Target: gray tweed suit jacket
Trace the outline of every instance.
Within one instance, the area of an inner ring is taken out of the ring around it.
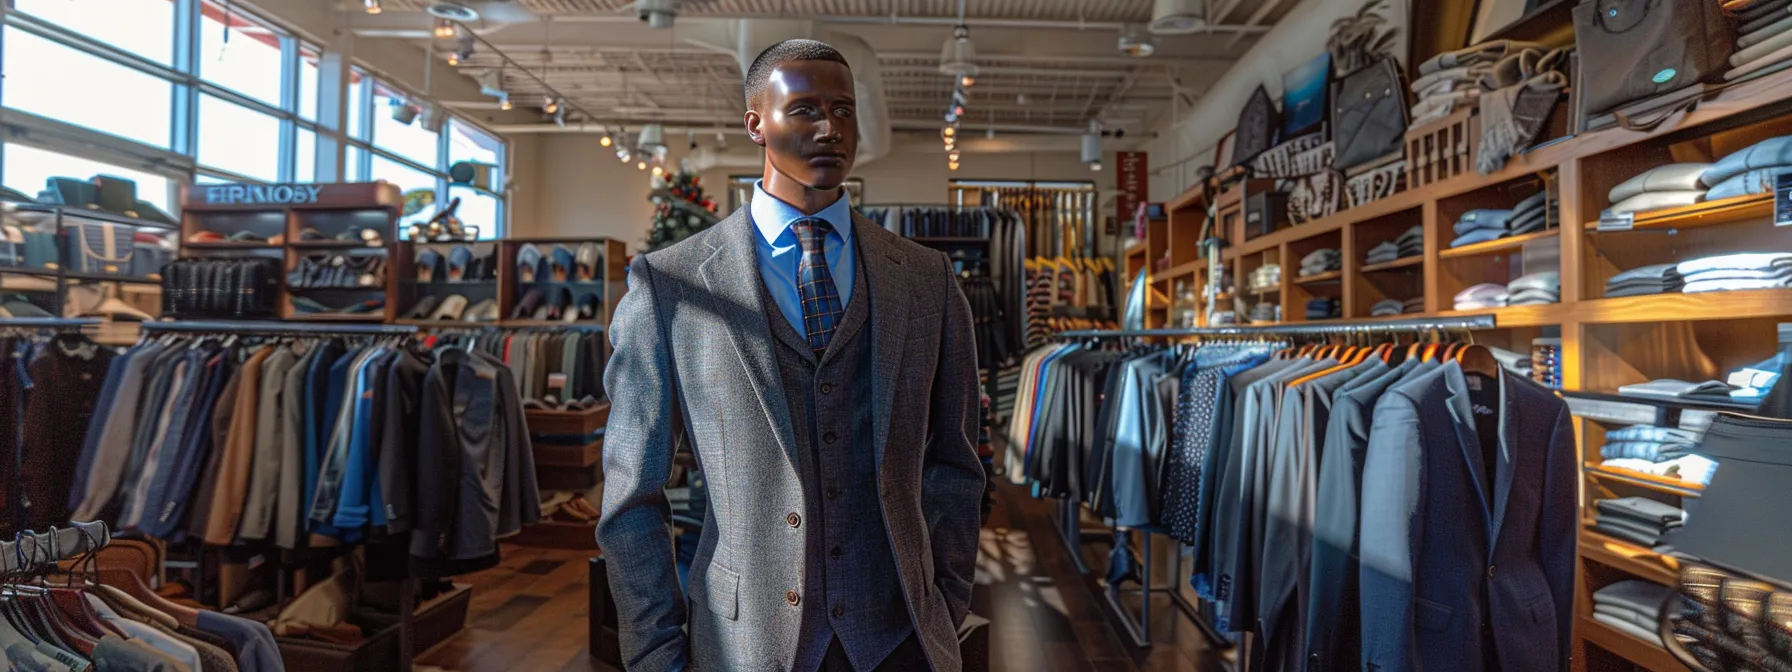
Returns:
[[[792,669],[803,611],[791,604],[805,585],[805,533],[786,522],[790,513],[807,512],[792,421],[765,309],[750,217],[744,208],[708,230],[665,250],[638,256],[630,267],[630,286],[610,326],[614,352],[605,375],[613,405],[605,438],[603,514],[596,531],[618,609],[623,660],[629,670],[783,671]],[[858,266],[867,278],[871,302],[874,447],[884,528],[894,552],[907,613],[935,671],[960,670],[956,629],[968,610],[978,545],[980,501],[986,479],[974,447],[980,419],[972,315],[946,257],[855,216]],[[676,441],[689,441],[708,482],[709,503],[686,597],[677,580],[666,496]]]

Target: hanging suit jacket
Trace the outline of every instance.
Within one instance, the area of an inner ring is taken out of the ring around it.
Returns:
[[[757,264],[749,210],[745,209],[669,249],[638,256],[630,266],[630,284],[610,330],[614,350],[605,375],[613,406],[605,438],[603,516],[596,529],[617,606],[623,661],[629,670],[791,670],[802,625],[806,561],[805,500],[790,400],[782,382]],[[952,275],[949,259],[854,216],[860,270],[869,280],[873,444],[878,497],[904,600],[890,607],[905,610],[934,670],[956,672],[960,666],[956,630],[969,608],[986,478],[975,450],[980,407],[971,312]],[[675,442],[686,439],[702,467],[711,493],[686,595],[680,588],[668,532],[670,510],[663,490],[672,472]]]
[[[1392,388],[1377,402],[1363,477],[1361,531],[1361,614],[1364,670],[1423,670],[1568,670],[1577,518],[1577,457],[1566,405],[1550,391],[1510,372],[1500,371],[1497,408],[1471,402],[1469,382],[1458,364],[1449,362]],[[1497,423],[1497,445],[1484,448],[1475,421]]]

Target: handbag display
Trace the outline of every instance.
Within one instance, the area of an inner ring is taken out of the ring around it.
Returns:
[[[1234,137],[1233,149],[1228,167],[1247,164],[1274,145],[1277,132],[1281,125],[1280,115],[1274,101],[1263,87],[1259,85],[1241,111]]]
[[[1381,159],[1402,151],[1407,123],[1408,105],[1398,66],[1392,59],[1383,59],[1340,80],[1336,87],[1332,119],[1335,150],[1334,168],[1341,170],[1379,163]]]
[[[97,188],[97,202],[101,209],[117,213],[135,215],[133,209],[136,203],[136,185],[134,181],[115,176],[97,175],[91,179]]]
[[[113,275],[123,275],[133,270],[132,261],[135,251],[134,231],[130,227],[106,222],[78,221],[70,217],[65,226],[67,261],[70,272]]]
[[[1583,72],[1579,80],[1583,110],[1588,117],[1603,114],[1634,102],[1720,78],[1737,43],[1735,29],[1718,3],[1707,0],[1589,0],[1573,7],[1576,43]],[[1679,103],[1674,111],[1693,108],[1702,97],[1694,95]]]

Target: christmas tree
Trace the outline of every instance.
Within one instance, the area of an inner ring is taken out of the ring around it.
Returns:
[[[682,169],[669,177],[655,177],[649,198],[656,206],[648,241],[648,251],[654,251],[668,247],[715,224],[718,220],[715,203],[705,196],[698,175],[687,169]]]

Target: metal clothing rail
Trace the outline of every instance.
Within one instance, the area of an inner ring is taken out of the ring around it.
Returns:
[[[141,323],[142,330],[149,332],[176,333],[233,333],[323,335],[404,335],[415,334],[419,327],[408,325],[321,323],[311,322],[245,321],[197,321],[154,321]]]
[[[73,330],[88,327],[97,327],[103,322],[95,318],[43,318],[29,317],[21,318],[0,318],[0,329],[12,328],[66,330]]]
[[[88,522],[70,521],[70,527],[62,528],[52,527],[49,532],[41,534],[23,530],[16,538],[16,542],[0,542],[0,572],[9,573],[17,571],[37,570],[59,561],[71,559],[106,546],[112,538],[105,522]]]
[[[1407,332],[1417,330],[1484,330],[1498,328],[1494,315],[1475,315],[1459,317],[1402,319],[1398,320],[1365,320],[1311,324],[1295,324],[1260,326],[1232,326],[1174,329],[1090,330],[1060,332],[1057,336],[1072,339],[1207,336],[1335,334]]]

